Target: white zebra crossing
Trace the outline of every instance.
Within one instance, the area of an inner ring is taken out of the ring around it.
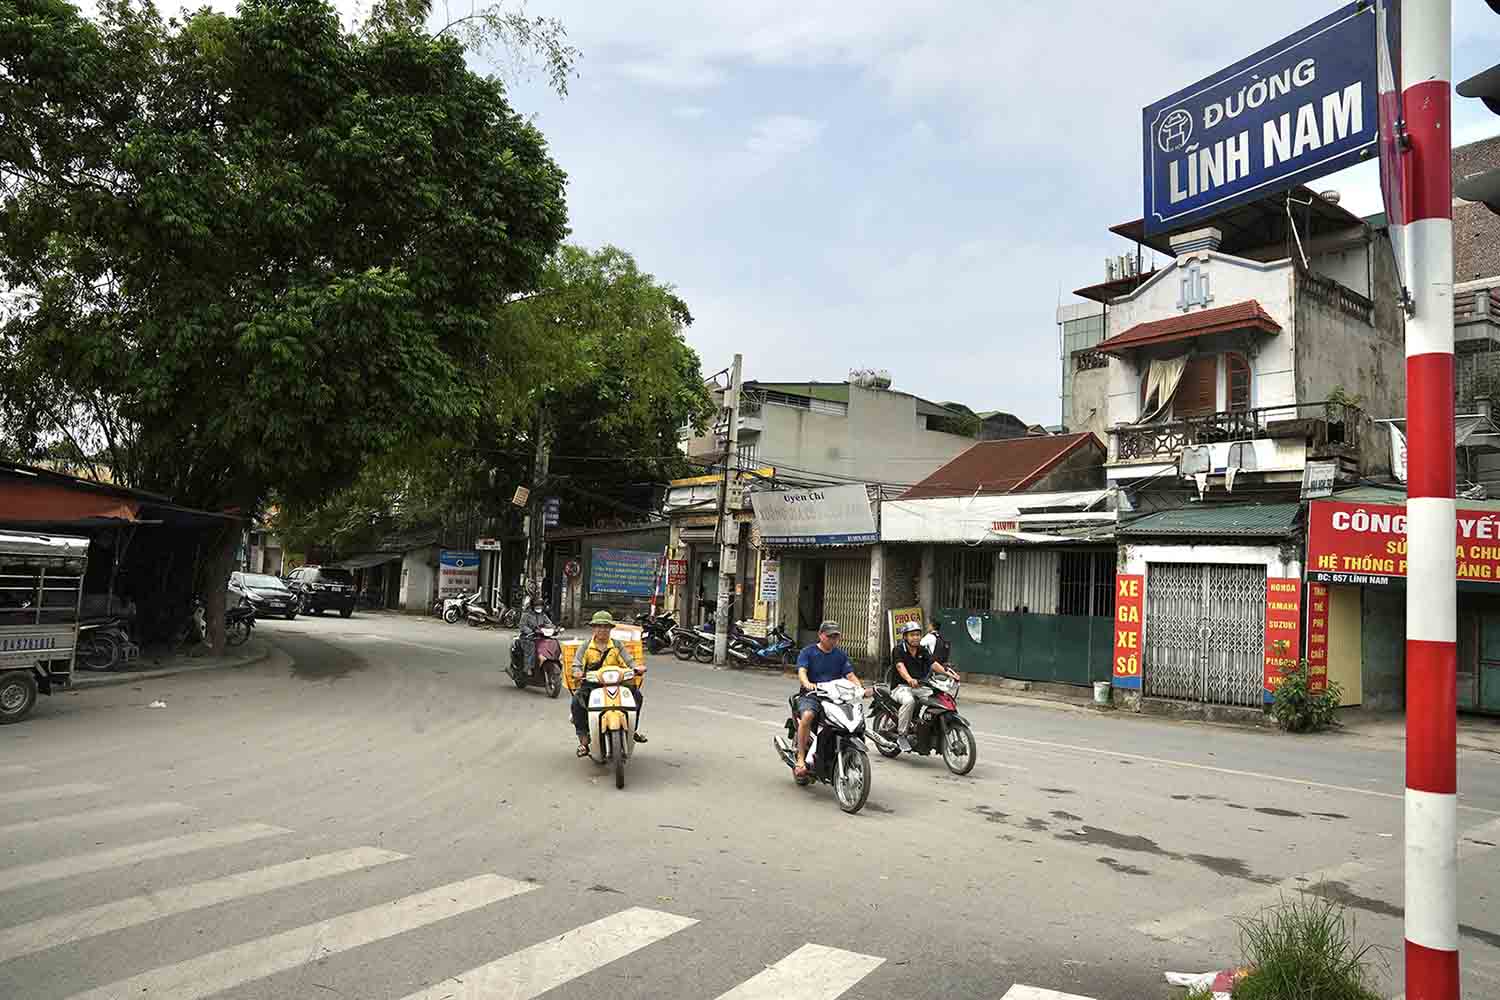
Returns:
[[[695,919],[642,908],[632,908],[582,926],[407,996],[406,1000],[529,1000],[697,923]]]
[[[100,809],[16,822],[0,826],[0,836],[20,834],[46,829],[79,828],[120,824],[167,815],[179,814],[193,811],[192,807],[176,802],[157,802],[134,806],[128,806]]]
[[[24,765],[0,765],[0,778],[36,773],[36,769],[32,767]]]
[[[739,986],[720,996],[717,1000],[835,1000],[884,963],[884,959],[809,943]]]
[[[0,793],[0,806],[31,803],[92,794],[107,791],[106,786],[88,783],[69,783],[63,784],[51,785]]]
[[[71,1000],[110,1000],[147,995],[153,1000],[195,1000],[428,925],[534,890],[537,886],[490,874],[457,882],[187,960],[75,995]]]
[[[144,995],[156,1000],[198,1000],[475,911],[540,888],[537,884],[484,874],[197,956],[75,994],[70,1000],[113,1000]],[[371,846],[326,853],[177,886],[168,886],[94,906],[0,928],[0,963],[206,908],[349,875],[406,859],[405,855]],[[659,943],[700,923],[695,918],[634,906],[515,951],[411,994],[404,1000],[531,1000]],[[61,879],[101,873],[143,862],[233,847],[292,832],[266,824],[244,824],[147,841],[0,869],[0,893]],[[838,1000],[882,966],[886,959],[808,942],[719,996],[716,1000]],[[172,801],[75,812],[0,825],[0,835],[116,825],[194,811],[192,806]],[[0,804],[50,801],[108,791],[104,786],[76,783],[0,794]],[[1016,984],[1000,1000],[1090,1000],[1081,996]]]
[[[364,847],[322,855],[140,895],[76,911],[0,929],[0,962],[194,910],[401,860],[405,855],[369,847]]]
[[[264,838],[291,833],[287,829],[261,824],[246,824],[117,847],[30,864],[0,869],[0,891],[8,891],[45,882],[79,875],[96,873],[129,864],[178,856],[196,851],[233,846]]]

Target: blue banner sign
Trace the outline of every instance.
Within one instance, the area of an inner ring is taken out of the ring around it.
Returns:
[[[660,552],[604,548],[592,548],[588,589],[592,594],[614,594],[636,597],[650,597],[655,590]]]
[[[1373,2],[1365,0],[1348,4],[1310,26],[1201,81],[1143,109],[1144,222],[1147,235],[1178,230],[1210,218],[1236,206],[1344,168],[1375,154],[1378,138],[1376,15]]]

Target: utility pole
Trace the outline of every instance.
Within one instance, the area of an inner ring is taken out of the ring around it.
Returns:
[[[536,421],[536,450],[531,490],[528,506],[527,568],[526,573],[531,599],[541,598],[544,575],[544,537],[545,525],[544,492],[549,471],[551,437],[546,415],[545,404],[539,404]]]
[[[1408,472],[1407,535],[1409,549],[1406,606],[1407,731],[1405,810],[1405,996],[1410,1000],[1457,1000],[1460,996],[1457,917],[1455,461],[1451,92],[1452,0],[1425,0],[1403,6],[1401,32],[1402,109],[1410,142],[1405,181],[1405,240],[1409,253],[1412,312],[1406,323]]]
[[[738,477],[738,420],[740,408],[742,369],[742,355],[737,353],[734,357],[729,387],[725,395],[725,407],[728,411],[728,440],[720,503],[720,543],[719,580],[716,608],[716,623],[714,663],[721,666],[726,663],[728,656],[728,641],[734,585],[737,572],[738,536],[738,525],[729,506],[732,485]]]

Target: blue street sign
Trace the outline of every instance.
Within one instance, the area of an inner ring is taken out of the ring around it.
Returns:
[[[1179,229],[1210,218],[1230,208],[1342,169],[1375,154],[1378,139],[1376,16],[1372,0],[1359,0],[1245,59],[1143,109],[1144,223],[1148,235]]]

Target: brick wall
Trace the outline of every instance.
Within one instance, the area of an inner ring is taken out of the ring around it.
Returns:
[[[1454,230],[1455,280],[1460,283],[1500,275],[1500,218],[1482,204],[1460,202],[1456,198],[1453,212]],[[1456,148],[1453,153],[1453,172],[1455,180],[1500,165],[1500,136]]]

